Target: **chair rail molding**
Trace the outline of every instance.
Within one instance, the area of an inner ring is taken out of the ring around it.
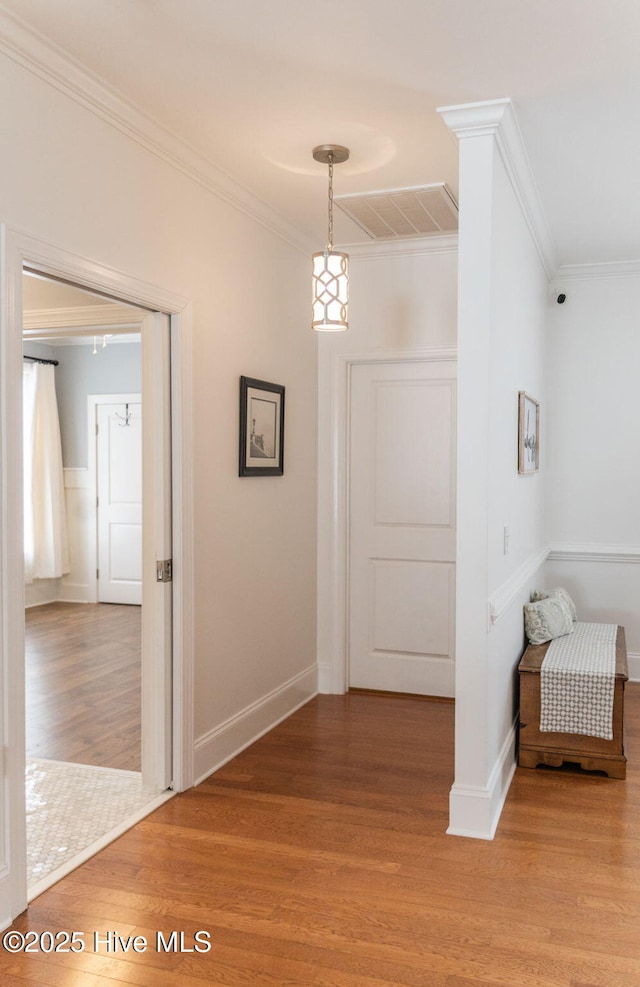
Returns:
[[[510,607],[514,603],[520,598],[522,594],[532,581],[549,556],[549,546],[545,545],[526,559],[504,583],[492,594],[488,602],[488,626],[490,630]]]
[[[552,561],[566,561],[611,563],[640,564],[640,545],[636,544],[569,543],[552,543],[549,550],[548,559]]]

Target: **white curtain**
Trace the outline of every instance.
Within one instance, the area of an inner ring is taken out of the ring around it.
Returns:
[[[34,363],[24,365],[23,384],[24,466],[24,517],[25,581],[31,583],[34,579],[57,578],[70,571],[60,431],[53,366]]]

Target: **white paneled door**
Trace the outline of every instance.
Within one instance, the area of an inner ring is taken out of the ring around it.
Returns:
[[[98,535],[98,602],[138,605],[142,604],[142,421],[140,396],[131,395],[133,400],[110,404],[106,398],[96,406],[97,525]]]
[[[455,556],[455,364],[451,361],[425,361],[354,364],[351,379],[349,566],[349,686],[436,696],[454,696]]]

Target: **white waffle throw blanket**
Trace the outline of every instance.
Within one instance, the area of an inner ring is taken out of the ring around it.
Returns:
[[[582,734],[611,740],[613,736],[612,728],[615,678],[617,625],[581,622],[576,622],[574,632],[551,641],[541,666],[541,698],[540,731]]]

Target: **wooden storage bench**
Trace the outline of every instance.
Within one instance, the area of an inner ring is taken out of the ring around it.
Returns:
[[[590,736],[540,731],[540,668],[550,642],[540,645],[528,645],[519,666],[520,697],[519,766],[534,768],[539,764],[558,766],[566,761],[577,763],[587,770],[601,770],[613,778],[624,779],[626,775],[626,760],[623,741],[624,689],[628,676],[626,647],[624,627],[618,626],[616,642],[616,666],[613,719],[613,740]]]

